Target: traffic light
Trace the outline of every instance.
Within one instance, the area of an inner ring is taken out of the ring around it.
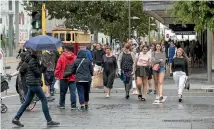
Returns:
[[[36,11],[32,13],[32,21],[31,25],[32,23],[32,27],[33,29],[37,29],[37,30],[42,28],[42,23],[41,19],[42,20],[41,15],[42,14]]]

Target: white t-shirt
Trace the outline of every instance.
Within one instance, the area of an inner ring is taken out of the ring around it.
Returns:
[[[139,55],[137,52],[136,56],[137,62],[137,66],[148,66],[151,61],[151,56],[147,53],[148,54],[143,54],[141,51]]]

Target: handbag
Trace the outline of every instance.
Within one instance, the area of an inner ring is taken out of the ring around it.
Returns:
[[[186,80],[185,87],[185,89],[189,90],[190,88],[190,81],[188,77]]]
[[[153,66],[153,70],[156,71],[158,71],[160,67],[160,65],[158,64],[154,64]],[[155,52],[154,55],[155,57]]]
[[[160,67],[160,65],[159,64],[155,64],[153,67],[153,68],[154,71],[158,71]]]

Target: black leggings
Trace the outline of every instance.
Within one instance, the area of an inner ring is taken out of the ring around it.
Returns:
[[[112,89],[113,87],[113,85],[115,77],[115,72],[114,71],[112,72],[105,72],[104,70],[103,75],[104,86],[107,88],[108,88]]]

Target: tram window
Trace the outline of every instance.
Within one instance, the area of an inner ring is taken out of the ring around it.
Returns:
[[[72,41],[75,41],[75,34],[73,32],[72,37]]]
[[[65,37],[64,33],[60,33],[60,37],[61,41],[65,41]]]
[[[58,33],[55,33],[54,36],[56,38],[58,38]]]
[[[71,34],[70,33],[66,33],[66,41],[71,41]]]

